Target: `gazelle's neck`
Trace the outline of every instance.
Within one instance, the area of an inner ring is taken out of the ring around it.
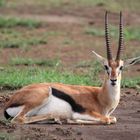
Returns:
[[[116,100],[120,98],[120,91],[121,79],[121,75],[120,75],[116,82],[116,85],[112,85],[110,81],[110,79],[106,78],[105,79],[103,86],[103,90],[105,91],[106,95],[107,96],[112,99],[116,99]]]
[[[112,86],[114,85],[111,85],[110,79],[109,79],[106,77],[103,84],[102,88],[102,92],[99,96],[100,103],[104,106],[109,106],[115,103],[115,105],[117,101],[118,103],[120,99],[120,89],[121,79],[121,75],[117,80],[116,85]]]
[[[109,115],[114,111],[118,104],[120,99],[120,89],[121,77],[117,80],[116,85],[113,86],[110,81],[110,79],[105,78],[104,83],[102,87],[102,92],[103,93],[99,94],[99,98],[98,98],[103,108],[102,107],[102,111],[101,113],[105,115]]]

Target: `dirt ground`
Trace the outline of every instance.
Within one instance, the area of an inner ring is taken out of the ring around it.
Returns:
[[[65,9],[45,10],[31,10],[35,7],[31,7],[7,8],[8,9],[1,8],[0,13],[4,15],[15,15],[23,18],[27,18],[38,19],[36,20],[47,22],[47,31],[55,30],[60,31],[64,30],[72,40],[85,43],[85,44],[79,44],[77,47],[72,44],[64,46],[60,43],[66,36],[61,36],[55,39],[49,37],[49,42],[45,45],[33,47],[27,51],[20,50],[19,48],[13,48],[15,49],[8,48],[1,50],[1,64],[6,64],[13,56],[17,55],[26,57],[39,58],[44,58],[47,56],[48,58],[57,57],[57,53],[59,50],[59,57],[65,67],[70,67],[70,68],[78,62],[87,60],[92,59],[92,55],[89,55],[93,48],[92,44],[96,42],[96,40],[102,42],[94,48],[98,53],[105,55],[104,46],[104,37],[94,37],[81,34],[83,32],[82,28],[86,25],[90,26],[103,27],[104,12],[104,8],[102,6],[98,6],[93,9],[87,7],[83,10],[79,9],[71,9],[63,10]],[[84,140],[98,140],[102,139],[113,140],[140,140],[140,92],[135,89],[122,89],[121,99],[119,105],[113,114],[117,118],[118,122],[113,125],[70,125],[46,124],[16,125],[10,124],[4,121],[3,114],[3,110],[4,104],[8,99],[7,93],[12,91],[0,91],[0,140],[13,140],[11,139],[20,140],[18,139],[25,140]],[[126,25],[131,25],[136,26],[140,24],[140,14],[136,13],[125,12],[124,16]],[[140,45],[140,41],[134,40],[126,42],[126,46],[131,46],[126,48],[126,54],[132,56],[131,53],[137,52],[131,47]],[[124,75],[135,76],[139,76],[140,69],[138,64],[131,69],[131,70],[124,73]],[[110,22],[114,24],[118,24],[118,17],[115,13],[111,13]],[[36,32],[43,32],[46,30],[42,27]],[[62,45],[61,50],[57,49]],[[89,44],[85,47],[86,42]],[[43,51],[46,49],[48,51]]]

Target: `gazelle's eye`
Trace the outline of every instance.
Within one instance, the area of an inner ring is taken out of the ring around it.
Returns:
[[[106,68],[104,69],[109,70],[108,66],[106,65],[103,66]]]
[[[120,70],[123,70],[123,66],[122,67],[121,65]]]

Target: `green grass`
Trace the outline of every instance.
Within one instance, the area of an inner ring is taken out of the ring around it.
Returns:
[[[89,68],[89,71],[88,71],[81,73],[76,73],[78,74],[69,71],[65,71],[65,70],[61,68],[57,68],[57,66],[52,69],[42,69],[34,67],[28,67],[23,69],[21,68],[6,68],[0,71],[0,85],[1,89],[15,89],[20,88],[26,85],[34,83],[49,82],[55,82],[67,84],[81,85],[85,85],[100,86],[102,82],[101,82],[98,77],[100,70],[101,72],[101,67],[98,63],[94,63],[94,67]],[[122,87],[136,88],[139,87],[140,83],[140,77],[136,77],[132,78],[124,78],[122,81]],[[102,80],[103,82],[103,79]]]
[[[41,23],[37,21],[29,19],[24,19],[12,17],[6,17],[0,16],[0,28],[10,28],[19,26],[22,27],[33,28],[37,28],[41,26]]]
[[[140,40],[140,28],[138,27],[128,27],[124,29],[124,36],[125,40]],[[105,33],[104,29],[99,29],[99,27],[95,28],[96,27],[89,27],[91,28],[86,28],[84,32],[85,32],[85,34],[96,36],[101,36],[102,38],[105,34]],[[110,36],[115,37],[113,38],[118,38],[119,35],[118,34],[119,29],[116,27],[111,26],[109,30]]]
[[[122,87],[134,88],[138,88],[140,85],[140,77],[137,77],[133,78],[126,78],[122,79]]]
[[[139,11],[140,3],[140,1],[138,0],[132,1],[134,0],[119,0],[115,1],[111,0],[47,0],[47,3],[46,0],[38,0],[40,1],[33,0],[27,1],[29,0],[14,0],[10,1],[10,0],[6,2],[5,2],[8,7],[14,7],[14,9],[17,5],[17,7],[22,6],[28,5],[37,6],[35,7],[43,6],[42,9],[45,5],[45,8],[51,9],[52,8],[59,8],[64,9],[71,7],[86,7],[101,6],[106,8],[104,9],[106,9],[117,12],[120,10],[138,11]]]
[[[54,67],[60,65],[60,61],[56,59],[47,59],[46,57],[46,60],[36,59],[29,58],[25,58],[15,57],[17,58],[13,58],[11,59],[9,64],[11,65],[15,65],[13,66],[18,65],[24,65],[28,66],[35,65],[41,66]]]
[[[9,29],[3,28],[5,29],[1,29],[0,32],[1,39],[0,44],[0,48],[25,48],[29,46],[33,46],[41,44],[47,44],[47,38],[46,34],[40,34],[42,35],[35,34],[34,35],[32,30],[28,31],[29,30],[24,30],[24,32],[21,30]]]
[[[21,38],[23,39],[19,38],[16,38],[12,40],[12,39],[5,41],[7,40],[2,40],[0,43],[0,48],[25,48],[29,46],[33,46],[41,44],[47,44],[47,43],[46,39],[40,38],[32,37],[28,39],[26,38]]]
[[[0,7],[3,7],[5,4],[5,0],[0,0]]]
[[[8,133],[4,132],[0,132],[0,140],[14,140],[15,138],[16,137]]]
[[[91,82],[92,80],[90,76],[86,75],[81,75],[83,74],[77,75],[70,72],[64,72],[66,71],[61,72],[56,70],[42,70],[38,68],[19,69],[17,69],[11,68],[9,69],[5,69],[7,70],[0,71],[0,86],[3,88],[14,89],[19,88],[26,85],[33,83],[48,82],[58,82],[68,84],[88,85],[96,84],[97,85],[99,83],[95,83],[98,81],[94,81],[94,83]]]

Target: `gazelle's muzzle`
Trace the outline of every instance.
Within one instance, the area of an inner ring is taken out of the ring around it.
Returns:
[[[113,86],[115,86],[117,81],[117,79],[110,79],[112,87]]]

